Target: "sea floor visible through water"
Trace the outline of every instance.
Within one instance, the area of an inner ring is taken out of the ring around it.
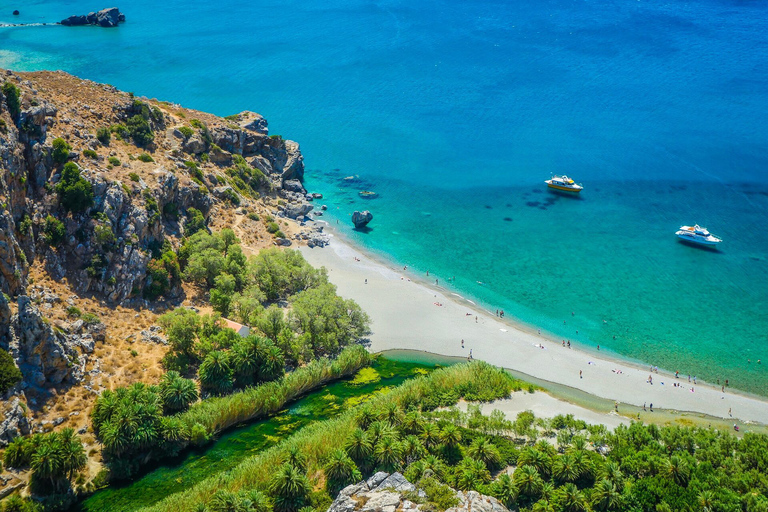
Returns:
[[[385,258],[452,292],[475,301],[493,313],[498,309],[534,329],[542,329],[557,339],[566,339],[586,349],[605,352],[712,382],[725,384],[760,395],[768,395],[768,316],[763,313],[768,303],[768,239],[761,230],[762,220],[768,210],[768,185],[662,182],[592,182],[579,197],[550,191],[539,181],[525,187],[449,190],[420,187],[392,180],[345,180],[343,171],[328,171],[307,182],[310,189],[325,194],[322,200],[329,208],[325,217],[343,236]],[[674,234],[681,224],[703,223],[726,240],[717,251],[683,243]],[[375,218],[366,229],[354,230],[348,215],[359,208],[372,210]],[[377,191],[377,199],[361,199],[357,193],[361,189]]]

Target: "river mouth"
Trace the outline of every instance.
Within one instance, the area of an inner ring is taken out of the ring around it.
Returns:
[[[166,459],[147,466],[135,479],[129,482],[115,484],[96,492],[76,505],[73,510],[92,511],[128,512],[152,505],[170,495],[191,487],[205,478],[228,471],[247,458],[274,445],[310,424],[332,418],[351,407],[361,404],[376,394],[384,392],[415,376],[427,374],[438,366],[445,365],[426,362],[401,361],[379,356],[371,366],[364,368],[352,377],[326,385],[289,404],[277,414],[267,419],[242,424],[220,435],[214,442],[203,447],[185,450],[175,458]]]

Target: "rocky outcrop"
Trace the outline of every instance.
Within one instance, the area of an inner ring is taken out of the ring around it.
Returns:
[[[9,212],[4,211],[0,213],[0,292],[7,293],[12,295],[20,291],[24,285],[24,268],[21,259],[22,252],[17,240],[14,235],[14,222]]]
[[[93,25],[108,28],[117,27],[119,22],[124,22],[125,18],[124,14],[120,13],[118,8],[114,7],[101,10],[97,12],[92,12],[87,15],[73,15],[61,21],[60,24],[67,26],[74,26]]]
[[[434,505],[426,503],[426,494],[398,473],[388,474],[380,471],[367,480],[347,487],[342,490],[329,508],[327,512],[410,512],[434,510]],[[506,508],[494,498],[472,491],[467,492],[455,491],[455,496],[459,504],[446,510],[446,512],[509,512]]]
[[[355,211],[352,216],[352,221],[356,228],[360,228],[364,227],[373,219],[373,215],[368,211],[366,210],[361,212],[359,211]]]
[[[15,438],[21,435],[28,435],[31,431],[31,426],[26,414],[26,410],[23,403],[18,398],[14,398],[10,405],[5,411],[3,420],[0,423],[0,447],[6,446]]]
[[[74,382],[78,380],[78,375],[76,371],[78,359],[77,351],[67,336],[55,330],[32,303],[28,296],[19,296],[18,301],[18,313],[12,316],[10,327],[10,339],[8,343],[9,352],[13,355],[23,374],[26,381],[37,386],[48,386],[60,384],[64,382]]]

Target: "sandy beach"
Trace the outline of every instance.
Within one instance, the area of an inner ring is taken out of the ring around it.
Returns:
[[[603,357],[575,348],[562,347],[560,340],[553,340],[488,313],[452,291],[419,280],[401,269],[391,268],[335,236],[327,248],[301,248],[301,252],[312,265],[327,267],[330,279],[343,297],[355,299],[371,317],[370,350],[375,352],[396,349],[420,350],[447,356],[473,357],[547,381],[579,389],[598,397],[617,402],[620,414],[623,404],[643,407],[705,414],[730,421],[730,412],[734,423],[751,423],[768,424],[768,402],[763,400],[705,384],[688,382],[687,376],[650,372],[648,367]],[[652,383],[647,382],[652,374]]]

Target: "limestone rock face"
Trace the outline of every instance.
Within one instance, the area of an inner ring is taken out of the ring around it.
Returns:
[[[368,211],[366,210],[361,212],[359,211],[355,211],[352,216],[352,221],[357,229],[365,226],[373,219],[373,215]]]
[[[298,201],[296,202],[292,202],[287,204],[283,212],[286,217],[293,219],[301,219],[314,209],[312,205],[304,201]]]
[[[29,435],[31,430],[29,421],[26,416],[26,412],[18,398],[14,398],[10,406],[6,411],[3,419],[0,423],[0,447],[6,446],[15,438],[21,435]]]
[[[40,386],[47,386],[59,384],[65,381],[73,381],[74,371],[77,352],[65,335],[57,333],[43,318],[37,308],[33,306],[29,297],[23,295],[18,297],[18,313],[11,318],[11,339],[9,343],[10,352],[14,356],[26,379]]]
[[[327,512],[387,512],[433,510],[432,505],[422,503],[422,499],[426,497],[424,493],[399,473],[390,474],[383,472],[378,472],[366,481],[351,485],[343,489],[329,508]],[[474,491],[465,492],[455,491],[455,496],[460,504],[451,508],[445,512],[508,512],[508,509],[492,497],[486,496]],[[419,496],[418,503],[404,497],[406,492]]]

